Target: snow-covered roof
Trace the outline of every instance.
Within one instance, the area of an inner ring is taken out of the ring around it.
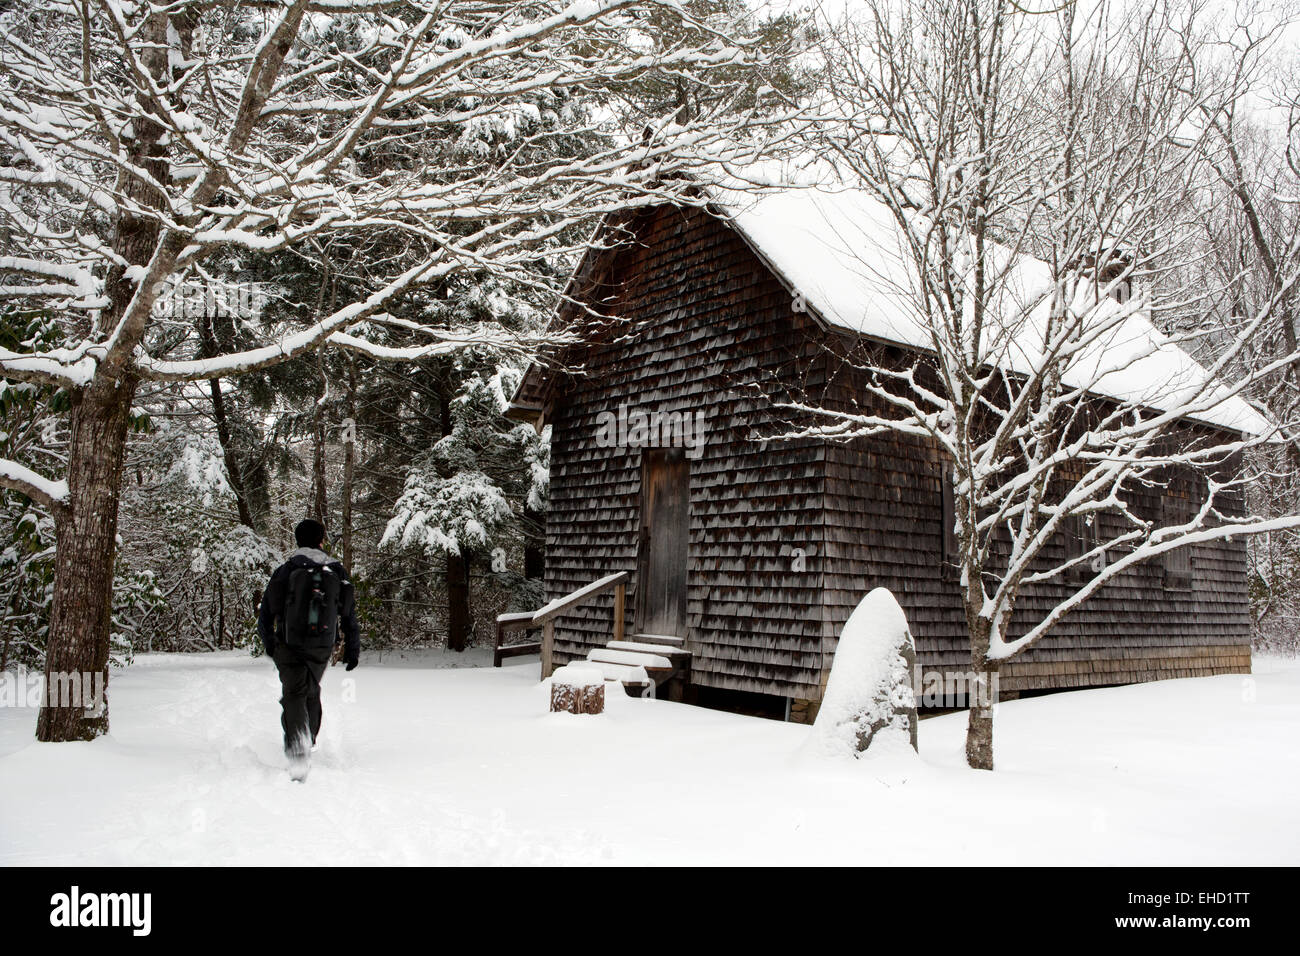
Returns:
[[[794,294],[801,294],[810,310],[830,325],[889,342],[922,349],[933,348],[928,323],[919,310],[915,276],[897,225],[886,207],[863,190],[800,186],[783,189],[719,193],[720,205],[733,224]],[[1159,331],[1142,311],[1131,311],[1119,321],[1101,322],[1107,332],[1072,361],[1064,377],[1066,384],[1097,394],[1166,411],[1189,406],[1189,418],[1238,431],[1263,435],[1275,428],[1244,400],[1217,383],[1206,389],[1210,374],[1187,353]],[[1004,285],[1002,315],[1015,316],[1016,333],[1000,360],[1016,371],[1029,371],[1040,363],[1047,302],[1043,293],[1052,286],[1047,264],[1022,255]]]

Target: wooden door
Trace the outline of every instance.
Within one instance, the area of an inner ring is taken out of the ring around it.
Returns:
[[[641,520],[638,567],[639,571],[636,629],[639,633],[685,636],[687,565],[689,542],[689,463],[682,448],[650,449],[642,452]]]

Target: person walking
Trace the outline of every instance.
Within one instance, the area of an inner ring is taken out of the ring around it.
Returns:
[[[285,751],[292,779],[305,780],[321,723],[320,682],[338,641],[343,643],[343,660],[349,672],[359,663],[360,642],[353,585],[342,563],[325,552],[326,532],[322,523],[309,519],[299,522],[294,531],[298,548],[273,574],[263,596],[257,628],[268,655],[276,664],[282,687],[282,723]]]

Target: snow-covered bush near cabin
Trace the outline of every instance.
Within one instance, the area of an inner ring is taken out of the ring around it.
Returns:
[[[816,753],[828,756],[859,756],[868,751],[916,749],[917,743],[917,716],[913,680],[916,649],[903,611],[888,588],[877,588],[870,592],[852,612],[842,631],[809,746]]]
[[[531,426],[521,425],[517,433],[520,441],[524,446],[524,455],[529,467],[530,483],[527,499],[528,507],[537,512],[548,511],[549,499],[550,446],[551,427],[548,423],[539,435]]]

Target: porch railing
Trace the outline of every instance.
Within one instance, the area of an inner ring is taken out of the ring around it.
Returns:
[[[614,590],[613,625],[613,640],[624,640],[626,587],[631,575],[627,572],[618,572],[602,578],[550,602],[536,611],[500,615],[497,619],[494,653],[494,666],[500,666],[503,659],[507,657],[540,652],[542,660],[542,678],[548,677],[553,669],[554,633],[554,621],[565,613],[585,604],[609,591]],[[527,631],[542,630],[541,641],[504,645],[504,638],[511,631]]]

